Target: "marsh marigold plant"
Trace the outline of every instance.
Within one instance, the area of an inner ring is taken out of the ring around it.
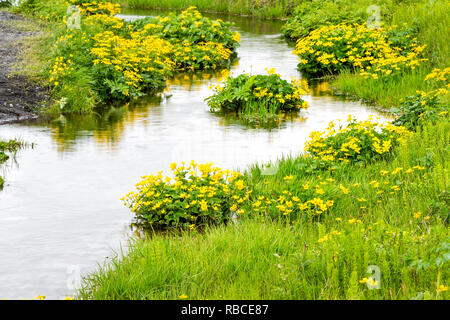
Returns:
[[[183,70],[189,69],[193,70],[200,69],[214,69],[229,62],[232,54],[239,45],[240,39],[240,34],[231,30],[232,24],[219,19],[213,20],[203,16],[195,7],[190,7],[179,14],[172,13],[166,16],[150,17],[138,20],[130,25],[130,29],[139,30],[149,35],[156,35],[161,38],[166,40],[172,44],[172,53],[169,57],[176,62],[176,68]]]
[[[329,124],[325,131],[313,131],[310,135],[310,140],[306,142],[305,147],[307,154],[315,159],[319,159],[325,162],[345,162],[349,163],[358,162],[364,162],[390,157],[395,147],[404,141],[411,133],[404,127],[400,126],[396,126],[390,123],[379,123],[371,117],[364,121],[358,121],[350,115],[346,126],[338,125],[333,121]]]
[[[242,74],[235,77],[229,77],[223,82],[214,87],[214,94],[206,99],[212,111],[234,111],[248,114],[257,113],[265,113],[274,114],[283,111],[297,111],[301,109],[307,109],[308,103],[302,99],[302,95],[306,94],[309,90],[306,80],[299,80],[292,78],[291,82],[282,79],[280,75],[275,73],[275,69],[270,69],[267,75],[254,75]]]
[[[413,131],[417,126],[422,126],[425,121],[430,121],[434,123],[439,119],[448,117],[448,109],[450,101],[450,96],[449,92],[450,86],[450,67],[442,69],[436,68],[423,79],[434,89],[427,91],[419,91],[414,95],[407,98],[401,103],[400,108],[393,108],[392,111],[398,115],[397,119],[393,122],[395,125],[404,126]]]
[[[354,25],[341,24],[332,26],[324,26],[311,32],[307,37],[298,40],[294,53],[299,56],[299,70],[311,75],[334,74],[344,70],[359,71],[363,77],[376,79],[416,68],[424,60],[420,55],[426,46],[420,46],[414,35],[414,30],[406,26],[402,28],[394,27],[387,29],[382,28],[376,29],[369,29],[364,25],[352,24]]]
[[[202,225],[226,222],[234,215],[241,215],[245,213],[244,208],[248,201],[250,193],[240,173],[235,171],[224,170],[214,167],[212,163],[200,164],[191,161],[189,165],[182,163],[178,165],[174,163],[170,165],[174,177],[163,177],[162,171],[155,175],[145,176],[136,186],[137,190],[129,193],[122,199],[135,215],[138,221],[157,228],[180,227],[193,229]]]
[[[47,69],[48,77],[56,96],[63,97],[65,102],[61,108],[63,112],[89,112],[97,103],[115,100],[129,100],[160,89],[166,85],[166,80],[177,70],[193,70],[214,69],[225,66],[231,61],[232,55],[239,44],[240,38],[239,33],[231,31],[231,24],[220,20],[212,20],[203,16],[195,7],[191,7],[179,14],[171,14],[165,17],[145,18],[130,22],[116,16],[120,11],[120,5],[107,2],[80,0],[71,0],[70,5],[77,7],[71,11],[58,10],[59,17],[51,15],[47,19],[60,22],[60,28],[55,32],[58,36],[54,43],[51,54],[52,62]],[[79,26],[71,27],[69,20],[73,18],[72,13],[78,11],[80,15]],[[67,2],[56,0],[60,9],[69,6]]]

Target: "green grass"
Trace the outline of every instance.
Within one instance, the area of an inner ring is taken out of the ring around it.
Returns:
[[[0,164],[5,161],[10,157],[5,154],[7,153],[11,154],[14,156],[18,150],[28,145],[24,142],[18,140],[12,139],[14,140],[5,141],[1,141],[0,139]]]
[[[387,25],[400,25],[405,22],[412,26],[418,28],[417,37],[420,43],[427,45],[424,56],[429,60],[424,62],[421,67],[416,69],[412,72],[404,75],[401,79],[395,79],[385,82],[367,79],[367,80],[355,74],[345,73],[335,78],[332,84],[339,92],[365,100],[387,108],[395,107],[399,106],[402,100],[408,96],[415,94],[417,90],[427,90],[427,85],[423,80],[427,74],[431,72],[434,68],[444,68],[450,66],[450,59],[449,55],[450,49],[449,33],[450,17],[450,8],[447,1],[433,1],[433,2],[421,0],[417,2],[403,1],[396,6],[389,21],[387,21]]]
[[[127,254],[119,254],[113,261],[89,276],[78,297],[85,299],[176,299],[185,294],[190,299],[410,299],[414,298],[447,299],[449,293],[437,290],[442,285],[447,286],[449,279],[448,257],[450,252],[448,226],[449,195],[446,189],[448,185],[448,151],[450,122],[444,120],[436,125],[427,125],[413,136],[407,145],[401,147],[393,160],[375,163],[366,167],[356,166],[342,166],[335,171],[311,172],[299,170],[302,158],[287,158],[280,160],[277,175],[263,176],[259,165],[252,167],[246,174],[257,195],[268,195],[286,188],[286,183],[282,178],[288,175],[296,175],[289,190],[301,189],[305,183],[319,183],[332,176],[336,185],[352,186],[350,195],[344,195],[337,190],[333,195],[335,205],[319,219],[304,217],[291,224],[284,219],[272,220],[259,217],[242,218],[238,223],[208,228],[203,232],[197,231],[165,236],[155,235],[144,241],[135,241]],[[400,166],[405,169],[422,164],[426,169],[418,173],[398,175],[395,179],[402,191],[381,198],[371,195],[370,182],[381,179],[380,170],[392,171]],[[371,276],[366,272],[369,265],[379,266],[381,273],[381,289],[370,290],[358,281]],[[367,198],[363,210],[357,198]],[[413,217],[416,212],[424,213],[418,218]],[[335,230],[340,235],[332,235]]]
[[[0,140],[0,165],[7,161],[10,157],[10,156],[15,157],[16,154],[18,150],[23,148],[27,146],[28,144],[24,142],[18,140],[12,139],[14,140],[4,141]],[[0,176],[0,191],[3,187],[4,183],[4,179]]]
[[[360,75],[348,72],[342,73],[332,81],[332,86],[336,89],[336,93],[339,93],[361,99],[368,103],[372,103],[385,108],[398,107],[403,99],[409,96],[415,95],[417,90],[421,90],[426,91],[428,88],[424,80],[425,77],[432,69],[425,67],[415,72],[404,75],[395,79],[388,79],[384,82],[371,79],[365,79]]]
[[[200,10],[204,12],[216,12],[240,15],[248,15],[266,18],[284,18],[290,14],[297,4],[301,3],[301,0],[283,0],[279,1],[273,0],[263,1],[241,0],[236,1],[232,0],[196,0],[192,1],[180,0],[166,0],[162,1],[154,0],[117,0],[116,2],[126,6],[135,8],[168,9],[175,9],[180,10],[185,9],[190,6],[195,6]]]

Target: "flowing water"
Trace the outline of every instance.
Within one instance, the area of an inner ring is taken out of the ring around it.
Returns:
[[[0,125],[1,139],[18,138],[35,144],[34,148],[28,148],[19,152],[15,161],[9,161],[1,170],[7,181],[4,190],[0,192],[0,298],[31,298],[41,294],[51,298],[60,298],[72,293],[79,274],[85,274],[95,269],[98,263],[103,263],[124,245],[131,232],[130,225],[132,215],[119,199],[132,189],[141,176],[168,169],[170,163],[183,160],[202,162],[212,161],[221,168],[246,169],[251,163],[272,161],[283,155],[300,153],[311,131],[325,128],[330,121],[338,118],[345,119],[350,114],[362,119],[378,112],[357,102],[347,101],[323,93],[319,88],[305,99],[311,104],[309,109],[284,119],[275,127],[270,129],[247,125],[235,119],[210,113],[204,99],[211,94],[210,85],[215,84],[220,73],[180,75],[172,80],[169,90],[159,97],[147,98],[100,115],[59,119],[53,122]],[[296,69],[297,58],[280,34],[281,23],[244,18],[220,16],[224,20],[235,21],[235,29],[241,33],[241,45],[238,50],[238,60],[231,66],[231,75],[246,72],[253,74],[266,74],[265,68],[273,68],[285,78],[301,76]],[[128,12],[125,17],[132,20],[138,14],[153,14],[153,12]]]

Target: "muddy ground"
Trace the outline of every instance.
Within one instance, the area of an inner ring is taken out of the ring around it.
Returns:
[[[16,63],[19,61],[21,52],[21,45],[17,42],[25,37],[36,35],[39,31],[26,31],[19,27],[24,20],[21,16],[0,10],[0,124],[37,118],[39,110],[43,107],[48,99],[47,91],[36,84],[28,80],[22,75],[16,75],[10,76],[12,72],[16,71]]]

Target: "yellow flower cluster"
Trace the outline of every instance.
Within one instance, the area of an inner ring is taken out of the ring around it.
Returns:
[[[318,185],[314,187],[306,184],[302,190],[302,194],[295,195],[291,191],[285,190],[278,197],[272,198],[273,197],[258,196],[252,201],[251,206],[252,204],[251,210],[252,212],[266,215],[271,214],[276,214],[280,216],[288,216],[293,219],[297,218],[298,216],[306,214],[312,216],[318,216],[333,206],[334,202],[333,200],[328,200],[320,198],[320,195],[323,194],[323,190]]]
[[[415,130],[417,127],[422,125],[424,121],[429,121],[433,122],[442,117],[448,117],[448,110],[450,98],[449,90],[450,88],[450,68],[443,69],[435,69],[425,77],[425,81],[427,81],[429,86],[433,89],[426,92],[424,91],[417,91],[416,95],[406,98],[401,104],[399,109],[395,113],[399,116],[392,122],[396,125],[400,125],[408,127],[408,129]]]
[[[306,37],[298,40],[294,53],[299,56],[299,69],[311,74],[326,73],[334,73],[346,69],[357,70],[365,77],[371,77],[376,79],[407,69],[415,69],[424,59],[419,57],[426,46],[419,46],[415,38],[411,39],[406,45],[398,46],[390,40],[389,34],[396,31],[392,29],[370,29],[363,25],[352,25],[340,24],[332,26],[325,26],[313,31]]]
[[[217,223],[229,220],[233,211],[239,215],[245,212],[243,208],[249,200],[250,193],[240,173],[235,171],[223,170],[217,167],[213,167],[213,163],[199,164],[192,161],[187,166],[183,161],[179,166],[175,163],[171,164],[171,168],[174,178],[164,177],[160,171],[157,175],[146,176],[136,185],[137,191],[129,193],[122,199],[136,215],[139,220],[162,227],[176,226],[193,228],[206,223]]]
[[[119,29],[123,27],[124,24],[123,19],[118,18],[114,16],[111,16],[107,14],[97,14],[93,15],[90,15],[86,17],[85,17],[84,21],[85,25],[100,25],[103,27],[110,27],[115,29]]]
[[[426,81],[433,84],[437,88],[425,94],[425,95],[430,96],[445,96],[449,94],[450,86],[450,67],[446,67],[448,68],[440,69],[436,68],[430,73],[425,77],[425,82]]]
[[[214,94],[206,99],[212,111],[222,110],[223,111],[238,111],[246,117],[250,116],[263,118],[268,115],[274,116],[281,111],[294,111],[308,108],[308,102],[304,100],[300,97],[310,91],[306,79],[296,79],[291,76],[291,83],[281,78],[280,74],[275,73],[275,68],[268,70],[268,75],[259,75],[251,76],[248,74],[242,74],[236,77],[224,77],[223,82],[209,88],[214,88]]]
[[[70,0],[70,2],[74,4],[78,4],[79,8],[80,8],[80,13],[86,15],[96,15],[96,14],[113,16],[121,12],[120,5],[118,4],[114,4],[110,2],[99,2],[95,1],[89,2],[84,2],[79,4],[77,3],[80,1],[74,0]]]
[[[172,71],[174,63],[166,56],[171,52],[171,45],[166,41],[155,36],[141,37],[139,33],[132,33],[130,39],[117,35],[110,31],[105,31],[94,36],[94,40],[95,44],[91,50],[94,57],[93,61],[94,65],[100,64],[112,66],[115,71],[122,73],[126,80],[125,81],[127,85],[132,86],[138,89],[143,81],[143,74],[151,74],[154,79],[159,82],[164,79]]]
[[[176,63],[176,68],[181,70],[190,69],[206,69],[210,68],[214,69],[223,64],[229,60],[233,51],[237,46],[240,40],[240,33],[232,33],[230,29],[230,24],[217,20],[212,20],[205,17],[194,7],[190,7],[178,15],[170,14],[165,17],[159,17],[145,20],[145,25],[141,26],[141,23],[137,23],[134,27],[142,27],[141,31],[148,35],[157,35],[173,44],[173,52],[171,57]],[[130,24],[129,28],[134,28]]]
[[[74,68],[70,66],[72,64],[72,60],[70,59],[72,56],[72,55],[67,59],[61,56],[62,57],[56,57],[54,62],[50,71],[50,75],[49,82],[53,84],[56,88],[60,83],[60,80],[74,70]]]
[[[175,69],[190,69],[194,70],[212,68],[225,64],[238,44],[239,34],[230,32],[230,24],[217,20],[215,21],[202,16],[195,8],[190,8],[178,15],[172,14],[166,17],[154,18],[150,17],[127,23],[114,15],[120,12],[120,5],[106,2],[71,0],[71,3],[80,9],[82,30],[61,26],[62,34],[54,45],[54,55],[58,57],[50,73],[56,87],[64,81],[71,82],[75,81],[67,77],[68,55],[72,52],[76,56],[73,60],[78,62],[73,66],[79,70],[85,69],[84,75],[91,78],[86,83],[92,83],[92,92],[86,93],[87,99],[96,102],[100,100],[136,98],[144,93],[144,91],[163,87]]]
[[[223,44],[211,41],[207,42],[201,42],[197,44],[190,43],[190,42],[186,40],[173,46],[173,54],[177,69],[185,70],[186,69],[196,69],[196,65],[204,69],[210,68],[215,69],[223,61],[229,59],[232,52],[230,49],[225,48]]]
[[[340,162],[369,161],[378,157],[390,154],[394,146],[404,141],[411,134],[406,128],[399,126],[395,126],[390,123],[379,123],[373,120],[372,116],[364,121],[358,121],[350,115],[348,119],[349,123],[345,127],[341,125],[336,128],[335,121],[331,121],[326,131],[313,131],[310,135],[310,140],[305,143],[305,150],[315,159],[319,159],[325,162]]]
[[[449,82],[450,78],[449,79],[450,71],[450,67],[449,67],[442,69],[443,70],[437,68],[435,69],[425,77],[425,81],[432,79],[435,81],[441,81],[447,84],[448,86]]]

